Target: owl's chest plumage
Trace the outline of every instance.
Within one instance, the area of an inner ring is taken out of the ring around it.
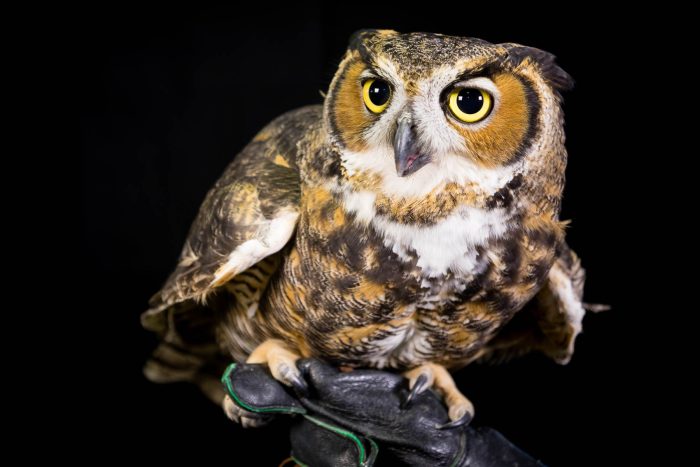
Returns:
[[[513,248],[518,248],[517,211],[503,207],[481,208],[456,205],[433,221],[405,223],[394,216],[377,214],[377,198],[369,192],[340,192],[324,187],[316,187],[306,191],[294,245],[289,252],[269,289],[262,308],[276,311],[263,314],[273,321],[272,327],[291,336],[303,334],[306,347],[302,353],[321,356],[348,365],[405,368],[427,361],[439,361],[451,366],[462,364],[477,355],[480,348],[525,300],[529,299],[536,290],[532,287],[517,296],[501,296],[499,286],[511,271],[507,268],[498,270],[494,265],[508,262],[506,257]]]

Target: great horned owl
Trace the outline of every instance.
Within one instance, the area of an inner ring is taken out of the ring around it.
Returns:
[[[289,385],[305,385],[294,361],[300,357],[318,357],[341,366],[385,368],[406,372],[413,395],[431,386],[443,395],[453,426],[470,420],[474,407],[456,387],[447,370],[458,369],[477,359],[540,350],[563,364],[570,358],[584,313],[581,301],[584,272],[576,255],[564,242],[564,224],[559,220],[566,156],[559,90],[571,87],[571,80],[547,52],[515,44],[492,44],[482,40],[423,33],[402,34],[385,30],[364,30],[354,34],[322,105],[306,107],[283,115],[264,128],[234,160],[208,194],[191,229],[176,268],[143,317],[143,326],[158,333],[163,340],[144,370],[152,381],[193,381],[237,418],[240,414],[219,388],[218,377],[223,366],[232,360],[267,364],[275,378]]]

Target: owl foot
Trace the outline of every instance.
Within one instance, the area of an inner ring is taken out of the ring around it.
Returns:
[[[448,414],[450,421],[437,427],[440,429],[452,428],[468,424],[472,420],[474,412],[473,404],[459,391],[455,384],[453,379],[445,367],[432,363],[428,363],[415,368],[404,373],[404,375],[409,381],[409,386],[410,392],[405,401],[403,406],[408,406],[417,395],[432,387],[437,392],[441,395],[448,409]]]
[[[300,395],[306,395],[308,392],[308,386],[295,362],[301,357],[289,349],[287,345],[283,341],[276,339],[268,339],[257,347],[249,356],[246,363],[253,364],[266,364],[275,379],[284,384],[291,387]]]
[[[264,426],[271,421],[274,417],[273,415],[267,415],[251,412],[240,407],[233,402],[229,395],[225,395],[222,406],[226,415],[235,422],[240,424],[244,428],[252,428]]]
[[[306,395],[308,391],[308,386],[297,367],[295,362],[301,357],[290,350],[283,341],[275,339],[268,339],[257,347],[249,356],[246,363],[267,365],[273,377],[278,381],[293,388],[300,395]],[[273,415],[267,415],[248,411],[235,404],[227,394],[222,405],[225,413],[232,420],[241,424],[244,428],[264,426],[273,419]]]

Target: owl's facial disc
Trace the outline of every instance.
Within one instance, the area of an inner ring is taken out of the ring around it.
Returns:
[[[409,112],[404,112],[398,119],[396,132],[394,138],[394,155],[397,174],[401,177],[407,176],[417,171],[431,161],[431,157],[426,152],[422,151],[419,145],[412,117]]]

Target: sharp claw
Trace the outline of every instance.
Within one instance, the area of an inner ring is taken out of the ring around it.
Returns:
[[[299,396],[304,397],[308,396],[309,390],[308,384],[306,382],[303,378],[299,373],[291,373],[288,378],[294,390]]]
[[[304,397],[308,396],[309,389],[308,385],[302,376],[300,371],[295,367],[291,367],[286,364],[281,364],[278,368],[278,370],[281,380],[293,388],[298,396]]]
[[[464,415],[457,419],[437,426],[436,428],[440,430],[446,429],[450,429],[460,427],[466,425],[470,423],[473,417],[471,413],[467,411]]]
[[[404,401],[401,408],[404,409],[408,408],[415,396],[423,392],[427,387],[428,377],[424,374],[420,374],[416,380],[410,392]]]

